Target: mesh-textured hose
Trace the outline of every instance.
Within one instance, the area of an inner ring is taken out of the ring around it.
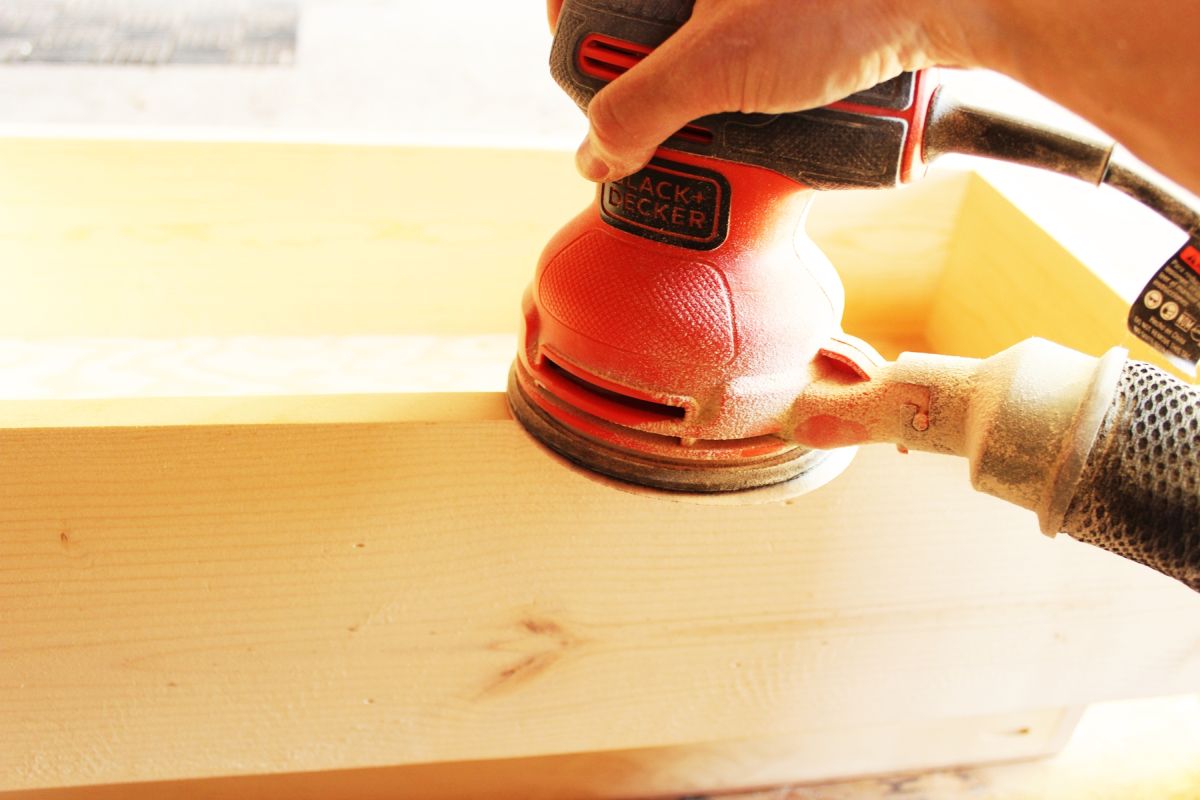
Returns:
[[[1064,531],[1073,537],[1147,565],[1200,591],[1200,390],[1146,363],[1131,361],[1126,364],[1117,389],[1064,520]]]

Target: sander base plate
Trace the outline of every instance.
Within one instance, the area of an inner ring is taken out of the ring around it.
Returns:
[[[622,489],[642,494],[653,494],[681,500],[738,504],[782,501],[816,489],[841,474],[852,460],[857,447],[826,451],[800,448],[767,458],[729,462],[667,460],[622,449],[584,435],[562,424],[530,398],[516,376],[518,367],[515,363],[508,380],[507,399],[514,417],[535,440],[572,464],[582,467],[587,474]]]

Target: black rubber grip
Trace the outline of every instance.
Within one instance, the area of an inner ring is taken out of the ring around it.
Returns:
[[[1147,363],[1131,361],[1126,364],[1115,395],[1087,461],[1064,521],[1064,533],[1146,565],[1200,591],[1200,390]]]
[[[808,186],[821,189],[890,187],[900,184],[909,126],[904,119],[846,110],[821,109],[787,114],[719,114],[701,118],[666,143],[670,148],[724,160],[766,167]],[[559,17],[551,59],[551,75],[584,111],[594,95],[627,65],[666,40],[691,16],[692,0],[566,0]],[[902,112],[915,102],[916,77],[906,73],[845,99],[868,110]],[[624,50],[622,42],[637,46]]]

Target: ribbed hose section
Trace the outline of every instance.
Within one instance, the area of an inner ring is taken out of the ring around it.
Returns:
[[[1192,236],[1200,232],[1200,210],[1194,207],[1195,201],[1187,198],[1151,172],[1148,168],[1133,161],[1126,163],[1123,159],[1113,158],[1104,177],[1103,183],[1123,193],[1156,212]]]
[[[1073,537],[1144,564],[1200,591],[1200,390],[1147,363],[1131,361],[1126,364],[1114,398],[1086,464],[1064,520],[1064,531]]]

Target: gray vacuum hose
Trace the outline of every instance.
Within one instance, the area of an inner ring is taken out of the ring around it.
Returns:
[[[1125,364],[1115,394],[1084,467],[1063,523],[1063,533],[1146,565],[1200,591],[1200,390],[1147,363],[1130,361]]]

